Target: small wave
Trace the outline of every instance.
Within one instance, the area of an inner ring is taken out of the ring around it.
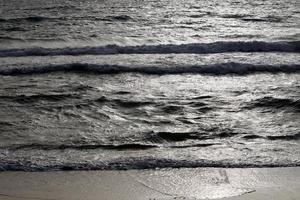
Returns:
[[[16,18],[0,18],[0,22],[10,22],[21,21],[36,22],[41,22],[47,20],[51,20],[52,18],[41,16],[28,16],[30,17]]]
[[[147,149],[151,148],[158,147],[158,146],[151,144],[144,144],[134,143],[131,143],[127,144],[99,144],[79,145],[58,145],[38,144],[34,144],[20,145],[13,147],[6,147],[9,149],[19,150],[20,149],[31,149],[50,150],[58,150],[75,149],[79,150],[98,149],[103,149],[122,150],[140,150]]]
[[[202,143],[198,144],[184,145],[180,145],[170,146],[170,148],[175,148],[173,149],[177,148],[175,149],[179,148],[178,149],[182,148],[186,148],[201,147],[207,147],[215,145],[221,145],[221,143]]]
[[[254,139],[260,139],[265,137],[253,134],[248,134],[242,137],[242,138],[247,140]]]
[[[283,98],[268,97],[264,97],[262,98],[257,99],[253,102],[252,102],[250,107],[252,108],[261,107],[265,107],[276,108],[276,109],[289,107],[298,110],[300,110],[300,100],[289,99]]]
[[[150,135],[144,139],[153,143],[176,142],[177,142],[189,140],[204,140],[218,138],[223,138],[230,137],[239,134],[231,130],[221,129],[216,127],[208,130],[201,131],[181,132],[152,132],[147,135]]]
[[[72,16],[74,17],[60,16],[62,17],[56,16],[49,17],[43,16],[32,16],[16,18],[0,18],[0,22],[5,23],[11,23],[18,22],[23,21],[21,22],[39,23],[45,21],[51,21],[56,20],[61,21],[78,20],[82,20],[101,21],[126,21],[133,20],[130,16],[126,15],[108,16],[104,17],[92,16],[89,15],[85,16]]]
[[[13,32],[20,32],[29,31],[27,29],[19,27],[11,27],[3,29],[4,31]]]
[[[206,15],[208,14],[205,13],[201,13],[203,14],[196,14],[190,15],[187,17],[194,18],[201,18],[205,16]]]
[[[48,19],[50,18],[39,16],[34,16],[25,18],[24,19],[31,22],[40,22]]]
[[[225,18],[229,18],[238,19],[247,17],[251,17],[254,15],[244,14],[222,14],[224,15],[220,15],[220,17]]]
[[[137,73],[153,75],[181,74],[189,73],[190,74],[197,74],[220,75],[234,74],[237,75],[244,75],[256,73],[295,73],[300,71],[300,65],[296,64],[286,65],[257,65],[241,63],[225,63],[206,65],[192,65],[164,66],[130,66],[114,65],[100,64],[74,63],[69,64],[54,65],[40,66],[20,67],[4,68],[0,69],[0,75],[23,75],[40,74],[54,72],[68,72],[85,73],[108,74],[131,73]],[[264,99],[256,105],[263,105],[266,100],[268,105],[270,100]]]
[[[26,95],[8,96],[0,96],[0,99],[10,100],[15,101],[19,103],[27,103],[39,101],[43,100],[52,101],[58,101],[63,100],[69,98],[75,98],[79,97],[74,94],[36,94],[34,95]]]
[[[267,139],[272,140],[299,140],[300,138],[300,131],[299,133],[288,135],[279,135],[275,136],[277,135],[271,136],[267,136]]]
[[[17,145],[7,146],[0,147],[1,149],[18,150],[22,150],[26,149],[31,150],[43,150],[47,151],[56,150],[66,150],[70,149],[81,150],[105,149],[110,150],[147,150],[147,149],[164,147],[169,148],[185,148],[202,147],[206,147],[216,145],[221,145],[221,143],[201,143],[184,145],[180,144],[172,145],[166,145],[162,146],[157,144],[149,143],[151,144],[143,143],[125,143],[123,144],[63,144],[59,145],[41,144],[21,144]],[[4,125],[9,126],[13,125],[13,124],[6,122],[1,122],[0,120],[0,125]],[[181,140],[173,140],[176,141],[183,141]]]
[[[14,126],[14,123],[5,121],[0,121],[0,127],[9,126]],[[1,131],[1,127],[0,129]]]
[[[63,10],[72,9],[76,9],[76,7],[71,5],[53,5],[55,6],[51,6],[41,7],[42,6],[34,7],[24,8],[21,10],[30,10],[28,11],[37,10],[59,10],[59,11]]]
[[[110,16],[106,17],[107,20],[116,21],[125,21],[132,20],[132,18],[130,16],[126,15],[119,15],[115,16]]]
[[[24,39],[22,38],[13,37],[7,36],[0,36],[0,42],[2,40],[7,41],[5,40],[12,41],[24,41]]]
[[[125,95],[133,93],[129,91],[118,91],[116,92],[114,93],[116,94],[121,95]]]
[[[264,16],[258,17],[248,14],[222,14],[224,15],[220,15],[220,17],[225,18],[233,19],[237,19],[248,22],[282,22],[283,20],[282,18],[275,16]]]
[[[277,22],[275,23],[279,22],[282,22],[283,20],[283,19],[278,17],[272,16],[266,16],[268,17],[256,18],[247,17],[245,18],[241,18],[242,21],[251,22]]]
[[[201,96],[192,97],[191,99],[195,100],[204,99],[209,99],[214,97],[210,95],[199,95]]]
[[[58,42],[66,42],[67,40],[63,38],[36,38],[38,37],[32,38],[25,38],[21,36],[19,37],[2,36],[0,36],[0,46],[2,42],[3,43],[9,43],[17,41],[17,42],[32,43],[30,42],[34,43],[36,42],[40,43],[47,42],[45,43],[53,42],[57,43]],[[23,30],[26,31],[28,30]]]
[[[94,100],[93,101],[98,103],[102,103],[109,102],[120,107],[127,108],[134,108],[148,105],[153,104],[153,102],[147,101],[140,101],[132,100],[126,99],[128,100],[120,99],[109,99],[104,96],[101,97]]]
[[[117,99],[113,101],[119,105],[119,106],[127,108],[130,108],[142,106],[152,104],[152,102],[144,101],[135,101],[131,100],[133,101],[127,100]]]
[[[254,139],[258,139],[275,140],[299,140],[300,138],[300,133],[295,133],[297,134],[281,135],[273,135],[263,136],[252,134],[246,135],[241,138],[248,140]]]
[[[226,42],[204,43],[198,43],[175,45],[171,44],[161,45],[153,45],[131,46],[125,46],[111,45],[95,47],[62,48],[42,48],[10,49],[0,49],[0,57],[10,57],[33,56],[43,56],[78,55],[100,55],[123,54],[172,54],[170,53],[179,54],[187,53],[200,54],[218,53],[235,52],[300,52],[300,41],[288,42],[273,42],[251,41],[247,42],[243,41],[238,42]]]
[[[156,141],[169,141],[173,142],[180,141],[184,141],[190,139],[199,139],[200,137],[199,133],[197,132],[182,132],[184,133],[176,132],[157,132],[159,133],[155,133],[154,137],[149,140]]]
[[[183,113],[184,109],[184,107],[180,105],[165,105],[161,107],[161,110],[165,113],[171,114],[174,113],[172,114],[179,113]]]

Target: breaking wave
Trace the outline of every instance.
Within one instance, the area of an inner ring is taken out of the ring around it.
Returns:
[[[281,42],[245,41],[239,41],[235,42],[225,42],[203,43],[196,43],[176,45],[175,44],[157,45],[128,46],[109,45],[105,46],[94,47],[62,48],[45,48],[37,47],[39,48],[11,49],[0,49],[0,57],[11,57],[34,56],[49,56],[72,55],[76,56],[79,55],[100,55],[123,54],[172,54],[170,53],[179,54],[187,53],[200,54],[218,53],[235,52],[293,52],[295,53],[300,52],[300,41],[288,42]]]
[[[103,162],[88,162],[74,163],[70,162],[64,163],[50,163],[52,162],[41,164],[40,162],[30,161],[20,161],[12,162],[0,163],[0,171],[42,171],[65,170],[120,170],[143,169],[172,168],[186,168],[209,167],[237,168],[260,167],[293,167],[300,166],[300,162],[289,163],[283,162],[273,162],[265,163],[249,161],[250,162],[240,162],[227,160],[215,161],[205,159],[191,160],[179,160],[162,158],[146,157],[138,157],[134,158],[117,159]]]
[[[0,75],[13,75],[40,74],[54,72],[68,72],[85,73],[108,74],[131,73],[151,74],[156,75],[179,74],[183,74],[187,73],[192,74],[224,75],[228,74],[243,75],[257,73],[295,73],[300,71],[300,64],[280,65],[260,65],[241,63],[236,63],[232,62],[230,63],[211,64],[205,65],[192,65],[158,66],[160,65],[154,66],[143,65],[137,66],[116,65],[100,64],[76,63],[66,64],[50,65],[42,66],[36,66],[4,68],[0,69]]]

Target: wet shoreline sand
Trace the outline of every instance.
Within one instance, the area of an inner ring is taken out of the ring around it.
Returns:
[[[130,200],[155,199],[159,200],[184,199],[222,199],[233,200],[256,199],[299,199],[300,195],[300,167],[293,167],[289,168],[223,168],[167,169],[145,170],[113,171],[64,171],[42,172],[0,172],[0,200],[20,200],[24,199],[53,200],[110,200],[119,199]]]

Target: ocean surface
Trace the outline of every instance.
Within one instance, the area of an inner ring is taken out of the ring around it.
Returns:
[[[0,171],[12,170],[35,171],[62,170],[103,170],[196,167],[277,167],[300,166],[300,2],[296,0],[154,0],[0,0]]]

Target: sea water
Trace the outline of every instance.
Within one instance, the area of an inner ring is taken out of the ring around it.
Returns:
[[[73,0],[65,1],[1,0],[0,5],[0,170],[57,170],[94,169],[98,170],[197,167],[275,167],[300,166],[300,39],[300,6],[298,0],[251,0],[236,1],[172,0]]]

